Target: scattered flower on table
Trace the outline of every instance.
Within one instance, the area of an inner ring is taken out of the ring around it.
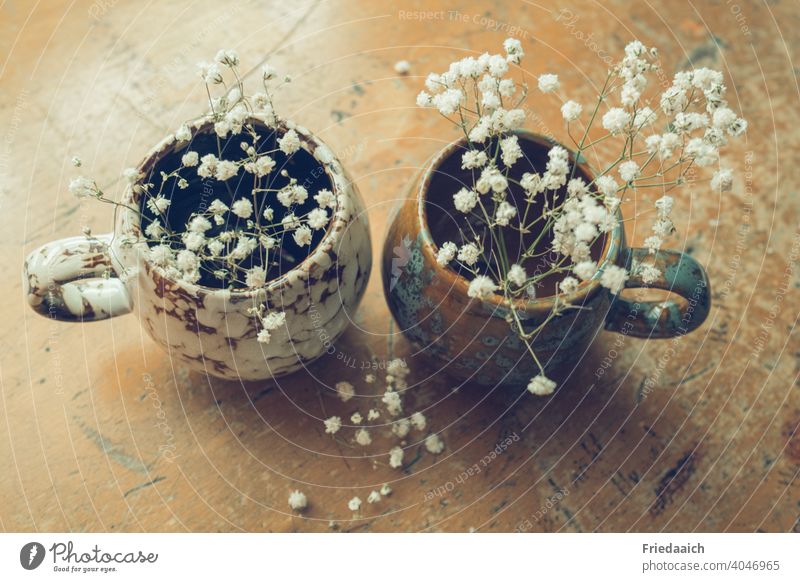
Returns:
[[[306,510],[307,504],[307,498],[305,494],[298,490],[295,490],[290,493],[288,500],[288,503],[291,509],[298,511]]]

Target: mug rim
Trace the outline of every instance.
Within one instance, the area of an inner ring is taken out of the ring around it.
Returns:
[[[482,299],[483,305],[490,304],[494,314],[499,309],[507,308],[510,303],[523,312],[530,314],[551,312],[557,300],[564,300],[573,305],[585,304],[602,290],[599,280],[603,267],[616,262],[621,250],[623,237],[623,227],[621,210],[619,206],[614,213],[618,221],[606,237],[596,273],[587,281],[581,281],[573,293],[558,293],[544,297],[532,299],[517,298],[510,302],[498,293]],[[428,225],[426,207],[427,197],[434,172],[459,149],[464,149],[468,141],[465,136],[450,143],[435,154],[427,165],[417,190],[417,218],[419,222],[422,241],[421,247],[423,255],[436,266],[438,274],[446,279],[446,284],[466,296],[469,285],[468,280],[449,266],[440,267],[436,259],[438,249]],[[573,150],[546,136],[525,130],[516,130],[511,133],[523,139],[548,148],[558,145],[567,150],[570,161],[582,173],[584,178],[594,177],[594,173],[586,161],[579,161]]]
[[[309,276],[314,264],[324,264],[328,254],[347,227],[349,219],[345,212],[347,206],[342,197],[352,185],[338,159],[324,142],[306,128],[289,120],[279,119],[275,128],[271,128],[259,117],[251,115],[246,120],[275,131],[287,131],[294,128],[300,138],[301,148],[311,155],[324,170],[334,195],[335,205],[327,230],[312,252],[294,267],[260,287],[237,289],[218,288],[173,278],[169,276],[164,268],[152,262],[148,253],[138,250],[137,259],[143,261],[151,271],[155,272],[163,279],[196,294],[221,295],[238,298],[266,296],[287,286],[293,281],[302,278],[302,274]],[[148,152],[136,168],[140,175],[136,181],[126,186],[121,199],[126,206],[121,214],[121,234],[136,237],[135,243],[149,246],[142,236],[140,215],[127,206],[139,206],[139,201],[134,189],[147,175],[165,156],[183,146],[183,142],[178,142],[174,134],[170,134]],[[214,120],[207,115],[189,124],[193,139],[198,133],[213,131]]]

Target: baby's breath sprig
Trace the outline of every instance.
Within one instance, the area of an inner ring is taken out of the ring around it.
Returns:
[[[322,237],[338,204],[327,180],[311,195],[309,182],[290,175],[294,157],[303,154],[303,141],[291,122],[283,121],[275,112],[273,92],[291,80],[288,76],[279,81],[276,69],[269,65],[263,67],[261,78],[262,90],[247,96],[239,69],[239,57],[234,50],[219,50],[213,62],[197,65],[208,96],[209,112],[180,126],[174,135],[175,156],[166,156],[147,177],[135,169],[126,170],[124,176],[141,201],[140,209],[129,207],[110,199],[94,180],[79,176],[70,183],[70,191],[80,198],[92,198],[134,211],[140,216],[145,250],[150,260],[176,280],[235,290],[260,289],[275,276],[299,263]],[[259,324],[258,341],[268,343],[272,332],[284,325],[285,315],[281,312],[266,313],[263,305],[256,305],[251,312]],[[191,209],[184,222],[177,224],[175,216],[184,217],[187,204]],[[214,199],[202,201],[201,193],[214,192]],[[76,168],[82,165],[76,157],[72,163]],[[176,205],[185,210],[175,212]]]
[[[748,123],[727,106],[722,73],[705,68],[679,72],[656,102],[646,92],[649,76],[657,70],[657,51],[635,40],[627,45],[620,61],[609,71],[599,95],[586,116],[582,103],[561,97],[559,76],[547,72],[536,79],[539,91],[559,99],[561,112],[574,154],[557,144],[550,148],[542,168],[528,160],[523,173],[519,165],[525,156],[516,131],[522,128],[526,115],[520,106],[527,96],[527,85],[518,86],[509,74],[510,65],[519,65],[525,54],[519,40],[510,38],[504,42],[504,54],[484,54],[452,63],[446,72],[429,74],[417,99],[418,107],[432,107],[457,126],[467,140],[460,167],[472,176],[471,183],[451,195],[459,229],[456,240],[440,241],[436,261],[466,274],[469,280],[468,296],[481,300],[500,295],[509,309],[506,319],[540,369],[527,386],[534,395],[552,394],[557,384],[547,377],[533,347],[536,335],[552,317],[532,330],[526,327],[517,300],[535,298],[546,282],[555,280],[553,316],[581,306],[570,304],[569,296],[577,291],[581,282],[595,279],[612,293],[620,293],[631,273],[614,264],[599,268],[591,248],[617,226],[617,208],[628,193],[655,188],[662,194],[655,202],[655,221],[644,245],[654,256],[675,229],[671,217],[674,201],[668,192],[692,180],[692,168],[719,165],[719,150],[745,131]],[[610,140],[618,140],[620,154],[589,178],[580,173],[577,162],[586,159],[588,151]],[[733,171],[719,166],[710,181],[711,189],[722,192],[732,188]],[[651,261],[635,273],[646,284],[654,283],[663,275]],[[599,120],[605,133],[595,138],[591,130]],[[524,243],[513,249],[508,246],[509,234]],[[538,265],[529,273],[531,263]]]

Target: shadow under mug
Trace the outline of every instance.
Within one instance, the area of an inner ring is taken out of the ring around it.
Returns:
[[[318,138],[300,126],[292,125],[301,138],[301,153],[322,167],[336,199],[336,207],[327,230],[316,247],[301,263],[257,289],[233,291],[173,279],[150,260],[138,211],[141,201],[132,184],[125,189],[121,202],[130,208],[118,212],[114,233],[91,237],[81,236],[50,242],[33,251],[25,262],[23,278],[27,300],[35,311],[54,320],[83,322],[105,319],[135,311],[147,333],[173,357],[195,370],[229,380],[260,380],[278,377],[300,369],[324,353],[347,326],[364,293],[371,269],[371,241],[362,198],[338,161]],[[258,326],[249,309],[260,304],[286,313],[286,325],[274,331],[268,344],[257,342]],[[178,153],[187,145],[170,136],[154,148],[138,168],[141,176],[148,176],[166,156]],[[194,134],[213,131],[209,123],[196,128]]]
[[[382,271],[384,290],[390,309],[402,331],[421,352],[431,357],[441,369],[457,379],[492,386],[500,384],[514,386],[525,385],[539,370],[523,343],[505,319],[511,312],[500,295],[481,300],[470,298],[467,293],[469,282],[450,267],[441,267],[436,260],[438,245],[429,225],[431,200],[453,195],[461,186],[470,184],[471,176],[460,169],[460,158],[467,145],[463,139],[451,144],[437,154],[411,184],[393,219],[383,248]],[[570,309],[550,321],[534,338],[533,347],[548,372],[558,373],[581,359],[595,336],[604,329],[639,338],[669,338],[682,335],[699,327],[707,317],[710,307],[710,288],[706,272],[695,259],[684,253],[672,250],[660,250],[653,255],[647,249],[627,247],[621,213],[618,208],[616,226],[605,237],[602,248],[597,249],[599,270],[592,279],[581,283],[575,292],[564,297],[582,309]],[[685,301],[632,301],[620,295],[613,295],[599,284],[601,269],[607,265],[620,265],[632,273],[626,284],[627,289],[645,287],[667,290],[682,296]],[[550,315],[556,299],[551,295],[533,299],[519,299],[516,304],[526,329],[534,329]],[[517,133],[526,160],[546,160],[546,153],[555,143],[541,136],[525,132]],[[658,280],[646,286],[638,273],[641,264],[652,264],[663,273]],[[577,166],[577,174],[589,183],[593,172],[582,160]],[[571,165],[576,157],[571,153]]]

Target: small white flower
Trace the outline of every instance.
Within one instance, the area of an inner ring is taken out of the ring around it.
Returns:
[[[298,490],[295,490],[290,493],[288,500],[289,507],[293,510],[300,511],[304,510],[307,506],[307,499],[306,495]]]
[[[471,266],[475,265],[480,257],[480,249],[473,243],[466,243],[459,249],[457,257],[459,261],[460,261],[467,265]]]
[[[214,154],[205,154],[200,160],[200,164],[197,170],[197,172],[200,177],[207,178],[214,176],[216,169],[218,161]]]
[[[348,503],[348,507],[351,511],[356,512],[361,508],[362,502],[360,498],[356,496],[355,495]]]
[[[342,402],[346,402],[353,398],[355,394],[355,390],[352,384],[346,381],[340,381],[335,384],[335,389],[338,395]]]
[[[468,289],[468,296],[472,298],[481,299],[487,298],[494,294],[498,290],[498,286],[494,283],[490,277],[483,275],[477,275],[470,283]]]
[[[409,433],[411,425],[409,420],[404,418],[397,421],[392,424],[392,433],[396,435],[397,437],[402,439]]]
[[[576,240],[580,242],[588,243],[594,240],[598,233],[597,229],[592,223],[585,222],[576,226],[574,233]]]
[[[522,48],[521,42],[517,39],[513,38],[508,38],[503,42],[503,47],[507,54],[506,60],[515,64],[518,64],[525,54]]]
[[[277,197],[281,204],[288,208],[294,204],[301,205],[307,200],[308,194],[306,188],[298,184],[292,184],[283,188],[277,193]]]
[[[298,134],[294,129],[290,129],[285,133],[283,137],[278,140],[279,149],[287,155],[291,155],[300,149],[301,143]]]
[[[231,67],[236,67],[239,63],[239,59],[238,54],[235,50],[229,49],[220,49],[217,53],[215,57],[215,61],[219,63]]]
[[[341,418],[338,416],[332,416],[324,421],[325,433],[329,434],[333,434],[337,433],[340,429],[342,425]]]
[[[440,454],[444,449],[444,443],[441,439],[438,434],[430,434],[425,440],[425,446],[428,451],[433,454]]]
[[[421,91],[418,95],[416,99],[416,103],[418,107],[428,107],[432,105],[432,98],[430,94],[425,91]]]
[[[150,248],[150,260],[157,265],[163,267],[167,266],[172,260],[173,256],[173,252],[171,248],[165,245],[158,245]]]
[[[616,193],[619,187],[617,183],[612,176],[608,175],[604,175],[599,177],[595,179],[595,185],[598,191],[602,194],[606,196],[614,196]]]
[[[261,267],[253,267],[246,272],[245,283],[247,287],[254,288],[263,287],[266,282],[266,271]]]
[[[223,214],[229,210],[229,207],[220,200],[215,198],[209,206],[208,209],[213,215],[219,215]]]
[[[266,63],[262,68],[262,76],[263,80],[271,80],[277,77],[277,70],[272,66]]]
[[[567,193],[569,197],[576,197],[581,198],[585,196],[589,191],[588,186],[585,181],[581,178],[575,178],[570,180],[567,185]]]
[[[271,312],[262,318],[261,322],[264,328],[270,331],[274,331],[285,324],[286,318],[285,312]]]
[[[464,153],[462,157],[462,169],[474,169],[485,166],[488,158],[485,152],[481,150],[471,150]]]
[[[191,140],[192,136],[191,130],[189,128],[185,123],[175,132],[175,137],[178,142],[186,142]]]
[[[317,230],[324,228],[328,222],[328,215],[326,211],[320,208],[316,208],[309,212],[308,217],[308,224],[312,229]]]
[[[574,101],[570,100],[563,104],[561,108],[562,117],[568,122],[574,121],[578,119],[582,111],[582,106],[578,103]]]
[[[350,419],[352,423],[356,425],[361,424],[362,420],[363,422],[363,418],[362,415],[358,412],[356,412],[351,415]]]
[[[381,495],[378,491],[372,490],[374,491],[371,491],[367,498],[367,502],[370,504],[378,503],[381,499]]]
[[[179,270],[186,272],[187,271],[192,271],[197,269],[199,265],[199,260],[196,254],[188,250],[179,250],[176,263]]]
[[[223,251],[225,246],[223,242],[218,239],[215,239],[208,243],[207,248],[212,257],[219,256]]]
[[[414,428],[421,431],[425,430],[427,424],[427,420],[424,414],[420,412],[415,412],[410,416],[410,421]]]
[[[597,266],[595,262],[591,261],[582,261],[573,266],[573,271],[577,277],[583,281],[587,281],[593,277],[597,270]]]
[[[206,63],[200,62],[197,66],[199,74],[207,84],[219,84],[223,82],[222,74],[216,64],[210,63]]]
[[[330,190],[326,189],[321,189],[314,197],[320,208],[333,208],[335,204],[335,196]]]
[[[527,280],[527,274],[525,270],[520,264],[515,264],[510,267],[507,276],[508,281],[513,284],[517,287],[523,287]]]
[[[237,163],[229,160],[219,160],[216,167],[215,174],[216,179],[220,181],[225,181],[237,175],[239,167],[238,167]]]
[[[482,117],[479,121],[470,131],[468,135],[469,140],[474,143],[484,143],[489,136],[490,129],[489,125],[486,121],[487,117]]]
[[[148,198],[146,204],[148,208],[152,213],[157,214],[164,214],[170,205],[171,201],[163,196],[158,196],[154,198]]]
[[[621,133],[627,128],[631,120],[630,114],[622,108],[613,108],[604,114],[602,121],[603,127],[608,131],[613,134]]]
[[[478,200],[478,194],[473,190],[465,188],[461,188],[457,193],[453,195],[454,206],[459,211],[466,214],[472,211],[477,204]]]
[[[371,421],[375,420],[380,417],[380,412],[375,409],[371,409],[368,411],[367,420]]]
[[[544,396],[552,394],[555,390],[557,384],[542,374],[539,374],[531,379],[526,389],[532,394],[539,396]]]
[[[203,233],[212,228],[212,226],[209,220],[203,216],[194,216],[190,221],[188,225],[188,229],[192,232]]]
[[[579,285],[578,280],[571,276],[567,276],[559,283],[559,287],[561,292],[567,294],[573,293],[577,290]]]
[[[661,247],[663,243],[663,239],[657,235],[653,235],[646,238],[643,242],[643,246],[648,249],[650,254],[655,254]]]
[[[516,135],[513,135],[500,140],[501,158],[506,167],[511,167],[519,158],[524,157]]]
[[[372,439],[369,432],[366,428],[362,428],[355,432],[355,439],[358,444],[362,446],[367,446],[372,443]]]
[[[715,163],[719,157],[718,147],[706,142],[701,138],[691,138],[685,147],[685,152],[689,157],[693,158],[696,164],[701,167],[705,167]]]
[[[557,74],[542,74],[538,79],[538,86],[539,90],[543,93],[547,93],[555,91],[560,87],[560,83]]]
[[[733,177],[733,173],[731,169],[721,168],[714,173],[711,182],[711,188],[716,191],[724,192],[732,190]]]
[[[496,193],[504,192],[508,187],[508,183],[506,177],[500,172],[498,168],[494,166],[491,166],[484,169],[481,174],[475,185],[475,189],[481,194],[485,194],[491,190]]]
[[[508,202],[504,200],[497,206],[495,213],[495,223],[501,226],[507,226],[512,218],[517,214],[517,209]]]
[[[619,172],[620,176],[625,183],[630,182],[636,179],[639,175],[640,170],[639,166],[635,160],[628,160],[620,164],[619,168]]]
[[[160,220],[154,219],[145,229],[145,234],[150,238],[155,239],[159,239],[166,233],[162,226]]]
[[[199,252],[206,243],[206,238],[201,232],[184,232],[182,236],[182,241],[186,249],[196,252]]]
[[[77,156],[73,156],[71,160],[72,165],[75,167],[80,167],[82,166],[82,162],[81,158]]]
[[[294,240],[298,246],[302,247],[310,245],[312,238],[312,231],[307,225],[303,225],[296,229],[293,235]]]
[[[659,280],[662,274],[660,270],[653,265],[648,264],[641,267],[639,273],[642,280],[645,284],[649,285],[654,283]]]
[[[387,484],[383,484],[380,490],[381,495],[383,496],[387,496],[391,495],[392,491],[391,487]]]
[[[489,57],[488,64],[488,71],[490,75],[496,78],[499,78],[505,75],[508,70],[508,64],[505,58],[500,55],[493,55]]]
[[[389,450],[389,464],[391,468],[397,468],[401,467],[404,455],[404,451],[400,446],[396,446]]]
[[[240,198],[233,203],[231,209],[232,213],[241,218],[246,219],[251,217],[253,213],[253,206],[249,199],[244,198]]]
[[[498,92],[504,97],[512,97],[516,89],[513,79],[502,79],[498,84]]]
[[[393,416],[398,416],[402,411],[402,400],[399,393],[389,390],[387,390],[384,394],[381,400],[386,406],[389,413]]]
[[[183,155],[181,160],[183,166],[188,167],[192,167],[197,166],[199,161],[199,157],[198,152],[194,151],[189,151]]]
[[[674,205],[674,199],[668,195],[664,195],[655,202],[655,206],[658,212],[658,216],[664,218],[668,217],[671,213]]]
[[[410,69],[410,64],[408,60],[402,60],[395,63],[394,68],[395,72],[401,75],[405,75],[409,73]]]
[[[437,258],[437,263],[441,266],[445,266],[449,264],[455,257],[458,249],[454,242],[447,242],[443,243],[442,247],[438,250],[436,260]]]
[[[98,194],[96,185],[93,180],[80,176],[72,179],[69,185],[69,190],[72,195],[78,198],[98,197]]]
[[[463,92],[458,89],[448,89],[444,92],[433,96],[432,103],[443,115],[448,116],[454,114],[459,108],[465,98]]]
[[[611,291],[612,293],[617,294],[623,289],[628,278],[628,273],[624,268],[614,265],[611,265],[604,267],[600,280],[600,284]]]

